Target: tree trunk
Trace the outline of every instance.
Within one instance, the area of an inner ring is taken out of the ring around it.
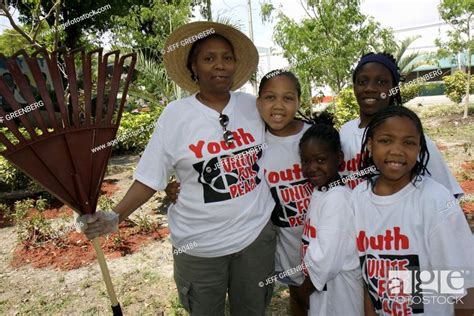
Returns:
[[[471,58],[470,54],[470,50],[468,47],[467,52],[468,59],[467,68],[467,74],[466,93],[463,117],[464,119],[468,117],[469,98],[470,94],[471,74],[471,61],[470,63]]]
[[[212,17],[211,4],[211,0],[207,0],[206,2],[207,18],[208,21],[212,21]]]
[[[467,55],[467,74],[466,93],[464,110],[463,119],[466,119],[468,116],[469,98],[470,94],[471,74],[471,54],[470,49],[468,44],[467,47],[466,51]],[[469,42],[470,36],[470,15],[467,21],[467,36]]]

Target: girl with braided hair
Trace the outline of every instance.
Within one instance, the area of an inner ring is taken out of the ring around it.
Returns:
[[[363,286],[355,239],[356,234],[351,204],[352,190],[345,185],[338,172],[338,167],[343,159],[339,134],[333,126],[332,119],[324,114],[315,120],[315,124],[306,131],[300,141],[299,146],[303,175],[315,186],[305,221],[302,238],[302,259],[306,266],[305,273],[306,277],[301,287],[305,291],[310,292],[310,316],[323,315],[329,316],[348,315],[363,315]]]
[[[364,158],[361,162],[361,168],[376,168],[375,173],[366,175],[367,181],[359,185],[353,190],[351,204],[354,212],[357,246],[364,281],[367,289],[365,303],[366,315],[372,315],[376,311],[378,315],[455,315],[473,315],[474,281],[471,271],[474,266],[474,239],[461,208],[453,202],[452,192],[426,175],[430,157],[421,122],[414,112],[404,107],[384,107],[374,115],[365,129],[362,147]],[[458,275],[458,280],[454,281],[454,274]],[[452,286],[456,281],[456,291]]]

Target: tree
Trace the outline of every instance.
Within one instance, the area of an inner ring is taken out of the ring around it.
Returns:
[[[93,41],[97,42],[103,34],[108,31],[114,32],[115,26],[113,17],[119,17],[128,16],[130,8],[137,5],[144,8],[153,6],[158,3],[171,6],[180,6],[185,2],[189,7],[191,13],[195,6],[201,6],[201,14],[209,19],[211,15],[210,10],[211,0],[109,0],[83,0],[79,1],[69,0],[27,0],[25,1],[12,1],[8,5],[7,1],[0,1],[0,16],[4,16],[10,21],[10,25],[20,34],[24,37],[33,48],[46,47],[52,49],[62,45],[71,48],[90,45]],[[19,10],[19,20],[22,24],[17,26],[12,15],[13,10]],[[67,25],[64,29],[60,25]]]
[[[421,62],[415,62],[413,61],[421,55],[418,51],[407,54],[407,50],[410,45],[419,38],[422,36],[418,35],[417,36],[409,37],[403,40],[396,44],[396,50],[394,54],[395,59],[397,60],[398,66],[402,75],[405,76],[423,63]]]
[[[20,34],[35,48],[42,46],[55,49],[58,46],[65,46],[69,48],[73,48],[88,44],[90,40],[86,35],[94,39],[98,39],[105,32],[113,28],[110,17],[115,15],[124,15],[132,4],[144,2],[137,0],[83,0],[79,1],[67,0],[28,0],[26,1],[12,1],[8,5],[6,0],[0,4],[0,16],[4,16],[8,18],[12,27]],[[19,13],[19,20],[23,26],[29,27],[27,31],[22,31],[22,27],[16,24],[12,17],[12,11],[17,9]],[[68,26],[63,29],[59,26],[63,24]]]
[[[16,31],[12,29],[5,29],[0,36],[0,52],[6,56],[10,56],[18,50],[28,48],[29,44],[27,40]]]
[[[400,72],[403,78],[419,66],[427,64],[432,64],[431,59],[427,60],[420,61],[414,62],[420,55],[419,51],[406,54],[407,50],[410,45],[420,37],[420,35],[416,35],[418,36],[409,37],[403,40],[396,44],[396,49],[394,53],[394,56],[397,61]],[[400,87],[400,91],[402,98],[403,102],[407,102],[412,99],[418,96],[422,89],[422,83],[417,83],[408,85],[402,83]]]
[[[466,68],[467,78],[465,88],[465,101],[463,118],[468,118],[468,109],[470,89],[471,73],[471,55],[474,50],[474,38],[471,34],[471,26],[474,15],[474,1],[470,0],[442,0],[438,8],[441,18],[453,28],[449,31],[447,33],[449,39],[445,42],[442,42],[439,38],[436,40],[436,44],[439,48],[439,56],[445,56],[465,52],[466,62]]]
[[[205,19],[209,21],[213,21],[212,13],[211,8],[211,0],[194,0],[193,2],[193,6],[200,6],[200,13]]]
[[[351,74],[356,61],[365,53],[375,50],[393,51],[395,46],[391,31],[383,28],[370,17],[363,15],[359,8],[360,0],[299,0],[307,15],[298,23],[287,16],[281,9],[277,10],[269,3],[262,5],[262,19],[266,21],[271,20],[275,12],[277,22],[274,31],[274,37],[277,44],[283,48],[285,57],[290,63],[292,71],[296,72],[300,79],[309,78],[311,84],[319,86],[328,85],[337,95],[345,87],[351,83]],[[305,91],[307,98],[310,91]]]
[[[166,39],[173,30],[189,21],[192,13],[193,0],[175,0],[171,1],[153,0],[151,4],[133,5],[129,8],[127,14],[123,16],[116,16],[112,18],[114,23],[113,36],[116,48],[129,50],[133,50],[139,52],[139,57],[137,65],[138,79],[134,82],[130,88],[130,93],[152,102],[164,98],[170,98],[179,93],[176,87],[168,77],[164,68],[162,61],[163,56],[161,50],[165,48],[165,43]]]
[[[175,0],[171,1],[151,0],[152,3],[132,5],[128,10],[127,14],[122,16],[115,16],[112,18],[114,25],[113,35],[114,39],[117,44],[135,49],[147,50],[151,51],[159,57],[162,56],[160,52],[164,47],[165,40],[172,31],[178,27],[188,22],[192,13],[192,6],[193,0]]]

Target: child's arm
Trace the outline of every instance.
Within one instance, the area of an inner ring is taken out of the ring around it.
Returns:
[[[364,286],[364,315],[367,316],[377,316],[368,292],[368,290],[366,286]]]
[[[322,210],[317,218],[312,218],[314,212],[310,212],[310,219],[309,223],[317,223],[317,227],[313,228],[315,232],[315,236],[310,238],[309,243],[304,260],[306,262],[308,273],[314,286],[318,290],[322,290],[325,284],[330,280],[334,279],[341,271],[347,259],[349,244],[353,239],[350,230],[350,225],[354,224],[351,218],[347,216],[350,214],[350,205],[348,197],[334,192],[328,192],[332,195],[327,196],[320,206]],[[354,242],[354,256],[357,256]]]
[[[308,298],[316,289],[311,281],[311,279],[307,276],[306,276],[303,283],[301,284],[300,289],[302,291],[303,291],[308,294]]]
[[[467,295],[462,298],[462,305],[459,301],[455,306],[455,315],[458,316],[473,316],[474,314],[474,288],[471,288],[467,290]]]
[[[175,181],[171,181],[173,182],[169,182],[165,190],[166,196],[170,201],[172,203],[176,203],[178,196],[180,192],[180,183]]]

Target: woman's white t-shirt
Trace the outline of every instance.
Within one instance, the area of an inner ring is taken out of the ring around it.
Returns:
[[[264,153],[265,127],[257,110],[255,96],[239,92],[231,92],[230,100],[222,112],[230,118],[227,130],[232,131],[235,139],[233,145],[227,146],[223,139],[223,129],[219,121],[219,113],[198,101],[195,94],[189,97],[171,102],[164,110],[157,121],[155,130],[141,158],[134,175],[136,180],[156,190],[164,190],[171,174],[175,173],[181,185],[180,193],[176,203],[169,208],[168,215],[171,241],[174,247],[180,248],[190,244],[198,246],[186,248],[188,254],[203,257],[218,257],[238,252],[253,242],[269,220],[274,203],[267,185],[263,177],[263,169],[260,161]]]

